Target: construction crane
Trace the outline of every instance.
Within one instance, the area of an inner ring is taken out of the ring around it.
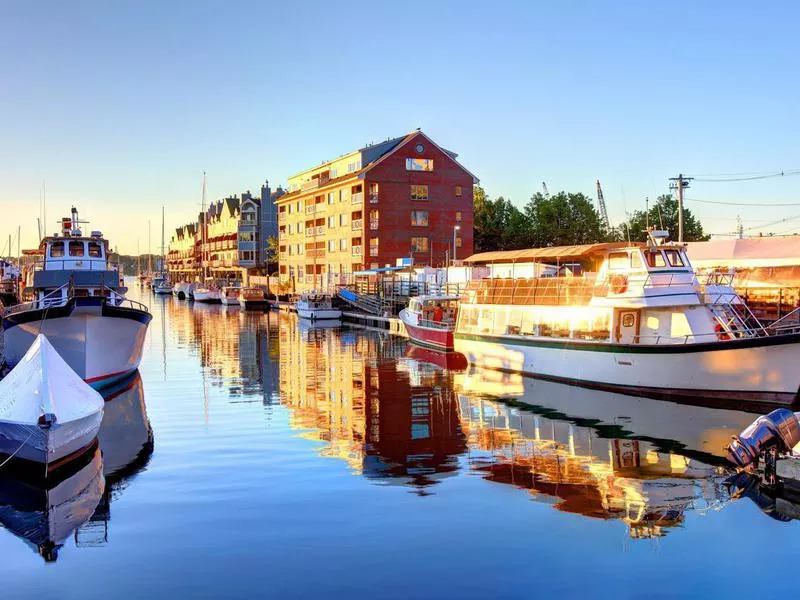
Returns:
[[[550,195],[547,187],[545,182],[543,180],[542,184],[543,192],[544,197],[549,199],[550,197]]]
[[[597,197],[598,205],[601,219],[607,228],[610,228],[610,224],[601,186],[599,179],[596,180]]]

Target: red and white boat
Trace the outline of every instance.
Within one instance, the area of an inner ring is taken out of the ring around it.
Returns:
[[[422,346],[443,352],[452,351],[454,347],[453,336],[460,297],[449,295],[424,295],[410,298],[408,307],[400,311],[399,316],[405,327],[411,341]]]

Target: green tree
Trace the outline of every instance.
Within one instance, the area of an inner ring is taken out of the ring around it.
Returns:
[[[278,240],[277,236],[268,236],[265,251],[265,263],[267,274],[277,271],[278,255]]]
[[[647,237],[646,230],[648,226],[668,230],[673,240],[678,238],[678,201],[671,195],[660,195],[648,211],[635,211],[626,223],[627,231],[622,227],[620,233],[624,240],[629,236],[632,241],[646,241]],[[701,223],[688,209],[684,208],[684,241],[688,242],[695,241],[706,241],[711,238],[704,233]]]
[[[605,241],[611,238],[611,232],[607,231],[592,201],[581,193],[569,193],[562,191],[549,197],[537,192],[525,207],[524,211],[530,226],[530,246],[536,247],[587,244]]]

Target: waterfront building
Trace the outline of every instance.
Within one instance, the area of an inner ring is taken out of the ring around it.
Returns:
[[[280,187],[272,193],[266,181],[261,190],[261,198],[253,197],[248,190],[240,196],[233,195],[211,203],[204,212],[199,213],[195,221],[177,228],[170,241],[167,258],[169,271],[174,280],[195,281],[205,276],[228,280],[244,278],[246,274],[260,274],[266,270],[268,237],[277,237],[277,208],[274,203],[285,191]]]
[[[440,147],[421,131],[417,130],[407,135],[372,144],[289,177],[287,193],[277,200],[279,233],[279,277],[299,291],[346,283],[353,272],[395,265],[399,259],[410,259],[417,265],[443,266],[451,259],[471,255],[473,247],[473,186],[479,180],[456,160],[457,155]]]
[[[285,193],[280,186],[275,192],[271,191],[267,181],[261,188],[261,198],[253,198],[248,190],[242,195],[238,233],[238,263],[241,268],[256,272],[263,271],[265,275],[268,261],[267,250],[270,237],[277,239],[278,233],[277,208],[275,201]]]

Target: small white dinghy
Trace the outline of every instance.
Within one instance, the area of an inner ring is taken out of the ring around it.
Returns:
[[[0,456],[31,461],[47,465],[48,469],[54,468],[65,459],[86,450],[97,437],[102,420],[104,404],[102,396],[81,379],[65,362],[43,334],[39,334],[23,358],[6,377],[0,380]]]

